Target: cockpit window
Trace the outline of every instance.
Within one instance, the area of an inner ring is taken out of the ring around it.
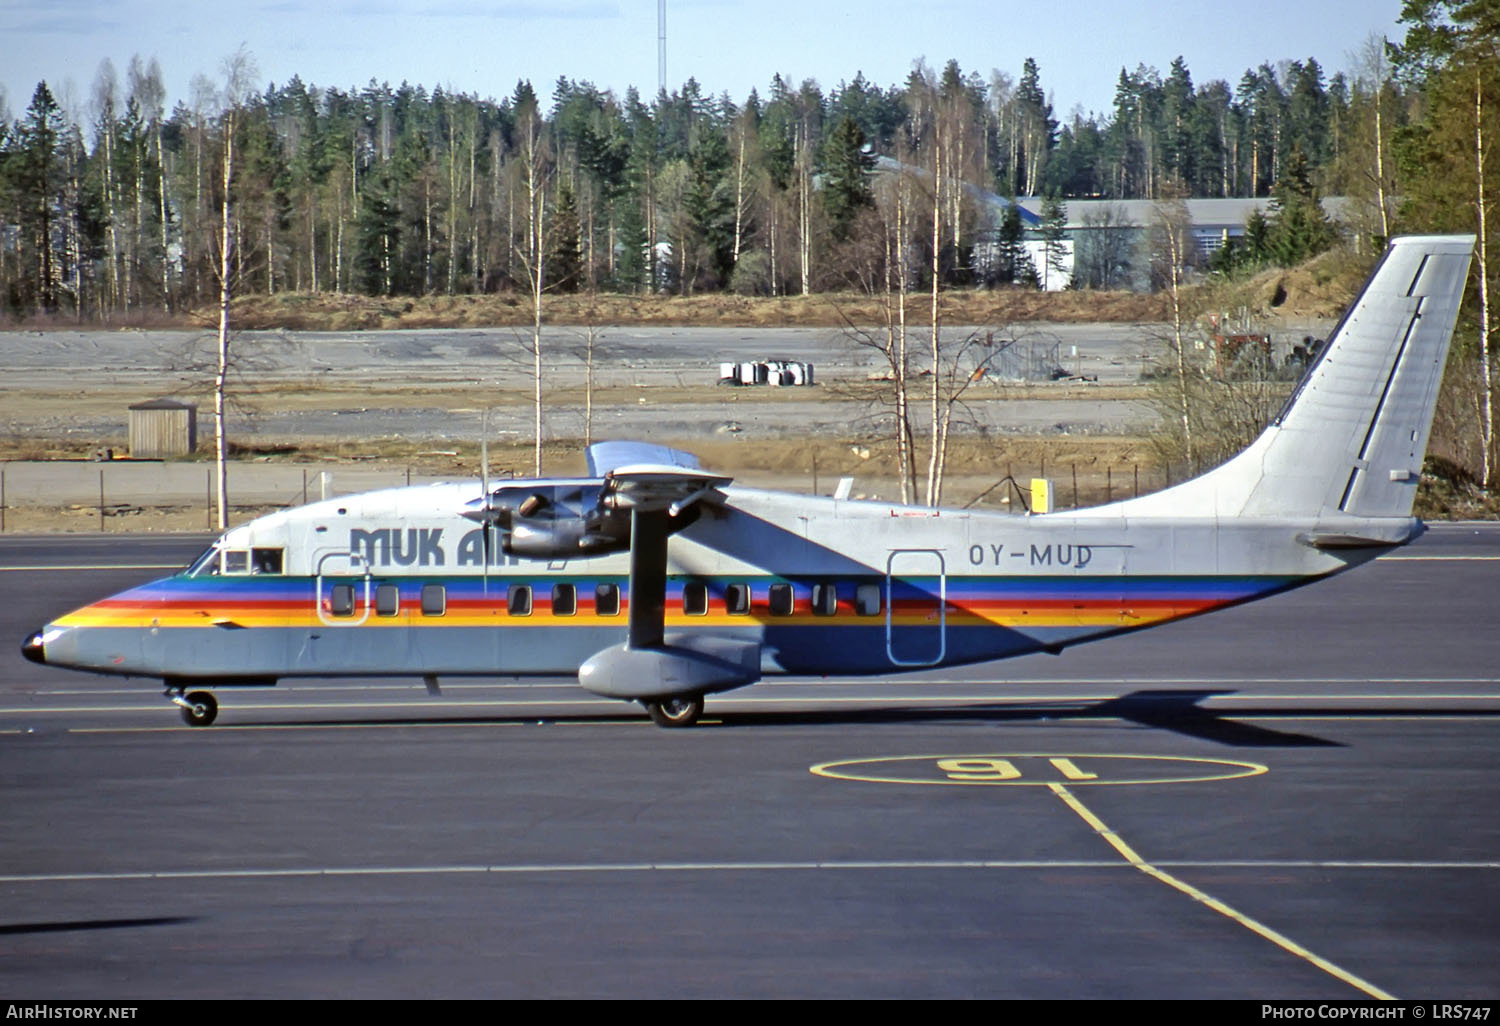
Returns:
[[[185,570],[186,576],[217,576],[222,574],[235,575],[282,575],[285,571],[284,548],[223,549],[216,544],[198,556]]]
[[[217,575],[219,571],[219,548],[214,544],[193,560],[188,566],[185,572],[187,576],[197,576],[201,574],[208,576]]]

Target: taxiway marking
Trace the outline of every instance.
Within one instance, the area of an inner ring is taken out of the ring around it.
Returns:
[[[1005,752],[995,754],[930,755],[832,761],[812,766],[809,772],[825,778],[880,784],[981,787],[1051,786],[1060,777],[1081,786],[1131,786],[1225,781],[1267,774],[1266,765],[1239,760],[1193,757],[1105,753]]]
[[[1136,870],[1180,892],[1347,984],[1376,999],[1395,1000],[1393,995],[1311,951],[1284,935],[1173,875],[1160,866],[1147,862],[1121,837],[1090,810],[1062,783],[1050,782],[1048,788],[1092,828]]]

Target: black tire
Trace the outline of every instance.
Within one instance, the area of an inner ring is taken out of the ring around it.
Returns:
[[[212,725],[216,718],[218,709],[216,700],[211,693],[204,691],[195,691],[186,695],[185,700],[189,705],[182,707],[182,715],[185,722],[191,727],[206,727]]]
[[[694,726],[704,711],[704,699],[702,695],[676,696],[645,702],[645,707],[654,723],[663,728],[677,728]]]

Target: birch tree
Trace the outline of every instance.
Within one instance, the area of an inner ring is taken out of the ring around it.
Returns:
[[[519,163],[526,208],[523,224],[525,235],[522,241],[513,244],[527,280],[533,315],[528,350],[532,365],[534,432],[534,474],[540,478],[542,471],[543,428],[542,378],[542,298],[546,283],[546,201],[547,187],[554,170],[550,145],[535,99],[528,86],[522,103],[518,105],[516,133]]]
[[[241,110],[252,89],[257,72],[254,59],[243,46],[225,59],[221,68],[224,81],[220,122],[222,158],[218,261],[215,269],[219,287],[219,310],[214,405],[217,526],[221,531],[228,527],[227,462],[227,441],[225,419],[226,387],[230,361],[230,307],[235,285],[234,240],[235,141]]]

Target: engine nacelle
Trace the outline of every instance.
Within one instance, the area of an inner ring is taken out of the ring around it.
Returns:
[[[680,695],[697,695],[728,690],[756,682],[761,676],[759,642],[699,635],[669,634],[661,647],[633,649],[621,644],[600,651],[584,662],[579,669],[579,682],[585,689],[605,697],[638,700],[660,699]]]
[[[511,529],[503,533],[500,540],[501,548],[506,554],[536,558],[569,558],[600,555],[627,550],[630,544],[628,530],[622,537],[602,533],[584,518],[531,523],[518,519],[513,520]]]

